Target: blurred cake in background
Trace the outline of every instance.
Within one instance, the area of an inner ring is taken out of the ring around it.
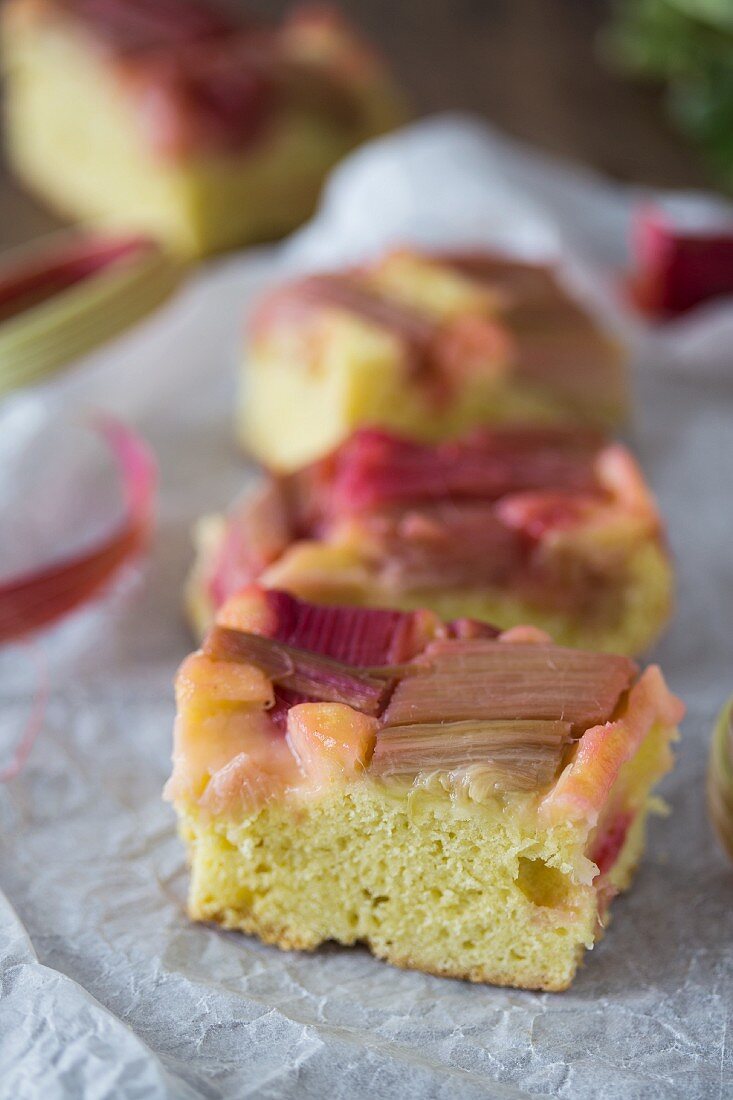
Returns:
[[[622,350],[562,284],[553,268],[480,251],[461,255],[429,255],[402,249],[364,267],[302,277],[271,291],[255,309],[244,363],[239,431],[243,446],[270,468],[287,472],[328,453],[361,425],[383,426],[426,442],[458,435],[475,426],[503,422],[546,422],[569,421],[604,426],[618,422],[626,412],[626,381]]]
[[[189,254],[200,254],[277,236],[291,230],[312,213],[324,176],[336,161],[357,144],[398,124],[404,116],[402,99],[381,62],[335,10],[325,7],[295,9],[278,27],[238,18],[204,0],[10,0],[3,6],[2,25],[9,155],[15,170],[30,187],[62,213],[83,220],[101,220],[162,238]]]
[[[223,602],[253,580],[318,603],[392,607],[404,610],[426,607],[448,620],[469,617],[492,622],[503,629],[527,622],[549,631],[559,643],[632,654],[641,651],[658,635],[671,610],[673,579],[658,511],[635,461],[626,449],[579,428],[486,428],[458,441],[429,446],[377,430],[362,429],[324,459],[293,474],[263,480],[225,516],[206,516],[197,527],[198,558],[187,587],[189,612],[197,630],[203,632]]]

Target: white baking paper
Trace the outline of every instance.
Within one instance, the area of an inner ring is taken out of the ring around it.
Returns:
[[[51,686],[45,725],[22,774],[0,790],[0,1094],[13,1100],[193,1097],[435,1098],[524,1097],[722,1098],[733,1095],[733,871],[717,848],[705,815],[704,774],[711,725],[733,682],[733,305],[704,309],[655,333],[627,314],[614,290],[614,274],[623,264],[634,193],[524,150],[471,120],[451,117],[427,121],[357,152],[331,179],[322,209],[311,225],[279,248],[241,254],[204,267],[165,309],[120,340],[42,387],[0,404],[0,576],[49,550],[47,531],[60,545],[100,519],[96,499],[111,472],[91,451],[84,418],[92,406],[126,417],[154,446],[162,469],[158,529],[149,564],[102,602],[38,638]],[[661,500],[680,574],[679,612],[656,655],[689,708],[676,771],[663,786],[672,816],[652,823],[649,850],[631,894],[617,901],[612,928],[566,994],[538,994],[471,985],[392,969],[358,949],[287,955],[249,939],[188,923],[183,908],[186,872],[171,809],[159,800],[170,751],[173,671],[191,644],[180,610],[181,585],[190,559],[188,528],[198,513],[222,507],[252,473],[231,438],[235,360],[243,314],[261,287],[289,271],[370,254],[390,242],[500,244],[531,256],[562,255],[570,277],[634,342],[637,412],[632,441]],[[12,647],[0,652],[0,746],[5,758],[24,725],[35,689],[38,652]],[[81,500],[76,487],[80,465],[86,472]],[[706,206],[704,195],[678,201]]]

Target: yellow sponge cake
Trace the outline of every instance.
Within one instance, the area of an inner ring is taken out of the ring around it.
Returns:
[[[430,613],[316,607],[279,591],[250,587],[224,604],[200,651],[187,658],[178,675],[174,767],[166,795],[174,803],[191,862],[190,916],[249,933],[283,948],[312,949],[330,939],[346,945],[361,942],[390,963],[443,975],[534,989],[559,990],[570,985],[582,955],[604,931],[612,897],[628,885],[643,848],[645,817],[654,804],[650,789],[671,766],[670,743],[683,710],[654,666],[641,673],[628,658],[560,648],[532,627],[501,633],[467,620],[445,625]]]
[[[324,455],[360,426],[382,426],[428,442],[458,435],[474,426],[509,421],[554,422],[572,420],[584,424],[608,426],[623,417],[626,403],[625,374],[620,347],[569,294],[552,268],[483,253],[432,256],[401,250],[359,269],[302,277],[267,294],[254,312],[243,370],[239,427],[242,444],[268,467],[285,473]]]
[[[317,5],[297,9],[276,28],[236,17],[203,0],[8,0],[3,6],[2,25],[9,151],[13,167],[29,185],[63,213],[82,219],[109,222],[165,239],[187,254],[199,254],[284,234],[308,216],[314,208],[324,175],[339,158],[361,141],[396,125],[404,115],[399,95],[381,63],[333,9]]]
[[[657,508],[635,461],[622,445],[608,443],[595,433],[569,427],[507,427],[477,431],[458,440],[430,446],[381,430],[361,429],[325,458],[291,475],[265,477],[224,516],[206,516],[197,526],[197,559],[187,589],[189,612],[200,634],[211,623],[216,606],[251,581],[286,590],[316,603],[395,607],[406,610],[427,606],[445,620],[471,616],[505,628],[528,622],[547,630],[559,643],[632,654],[642,651],[660,632],[671,610],[673,578]]]

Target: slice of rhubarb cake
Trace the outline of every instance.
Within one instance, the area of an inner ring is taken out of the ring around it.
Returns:
[[[101,219],[167,239],[186,253],[198,254],[281,235],[309,216],[315,205],[323,178],[338,159],[360,142],[397,124],[405,116],[399,95],[380,61],[333,9],[319,5],[297,9],[278,26],[261,24],[207,0],[8,0],[3,6],[4,65],[7,78],[7,127],[11,162],[24,181],[62,212],[83,219]]]
[[[165,794],[174,803],[191,862],[190,916],[250,933],[283,948],[313,949],[327,940],[367,944],[375,954],[401,966],[477,981],[551,990],[565,989],[607,922],[610,901],[630,880],[643,849],[645,817],[654,803],[650,789],[673,764],[669,745],[683,710],[654,665],[642,672],[626,657],[563,649],[532,627],[502,633],[467,619],[444,625],[431,612],[317,607],[279,591],[250,586],[223,605],[201,648],[178,671],[174,769]]]
[[[187,589],[188,612],[200,634],[211,623],[216,606],[251,581],[286,590],[317,603],[432,609],[445,620],[467,616],[492,622],[503,628],[529,622],[546,630],[561,644],[633,654],[642,651],[659,633],[671,610],[673,579],[658,511],[635,461],[622,445],[607,443],[595,433],[572,428],[508,428],[482,429],[460,440],[430,446],[380,430],[362,429],[325,458],[291,475],[266,477],[225,516],[207,516],[197,526],[198,555]]]
[[[430,257],[403,250],[362,268],[302,277],[267,294],[254,312],[243,370],[240,431],[242,444],[271,468],[286,472],[324,455],[361,425],[380,425],[428,442],[460,434],[473,426],[505,421],[575,421],[604,426],[618,421],[625,413],[625,372],[619,347],[563,286],[553,268],[486,254]]]

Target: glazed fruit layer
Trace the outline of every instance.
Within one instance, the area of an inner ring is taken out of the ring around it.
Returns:
[[[409,608],[428,606],[447,619],[466,615],[496,621],[501,628],[529,621],[549,630],[560,642],[632,653],[640,650],[659,632],[669,613],[672,579],[656,508],[636,464],[624,448],[578,428],[525,428],[484,429],[458,441],[431,446],[379,430],[362,429],[324,459],[290,476],[267,478],[225,517],[210,517],[198,526],[199,556],[188,589],[190,612],[199,631],[211,621],[213,610],[242,585],[257,580],[318,602]]]

